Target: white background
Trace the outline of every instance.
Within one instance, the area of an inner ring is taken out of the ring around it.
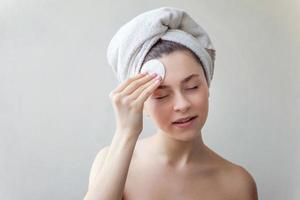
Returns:
[[[106,50],[110,40],[120,26],[142,12],[163,6],[172,6],[184,9],[208,32],[216,49],[215,71],[210,91],[210,103],[208,119],[202,131],[205,143],[225,158],[246,168],[256,180],[260,199],[285,200],[300,200],[300,163],[299,159],[300,147],[299,135],[300,129],[300,58],[300,4],[298,0],[223,1],[211,0],[153,1],[137,0],[133,1],[59,0],[1,0],[0,5],[0,200],[25,200],[82,199],[87,189],[89,171],[94,158],[98,151],[111,142],[115,124],[113,111],[108,94],[118,83],[106,59]],[[149,136],[155,130],[151,121],[145,118],[145,128],[141,137]]]

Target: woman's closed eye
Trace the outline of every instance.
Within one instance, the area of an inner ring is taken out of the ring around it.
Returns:
[[[191,88],[187,88],[186,90],[194,90],[198,89],[198,86],[195,86]],[[166,96],[158,97],[154,98],[157,99],[162,99],[168,96],[167,94]]]

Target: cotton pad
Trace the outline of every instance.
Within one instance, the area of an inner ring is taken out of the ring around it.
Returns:
[[[152,59],[143,64],[142,68],[141,69],[141,73],[145,72],[149,72],[147,73],[151,74],[155,73],[159,75],[162,79],[163,80],[165,76],[165,68],[162,62],[157,59]]]

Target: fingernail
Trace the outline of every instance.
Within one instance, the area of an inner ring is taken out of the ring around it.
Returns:
[[[160,83],[160,81],[162,80],[159,79],[155,80],[155,83]]]
[[[152,76],[150,77],[153,77],[158,76],[156,75],[158,74],[154,73],[150,75]]]
[[[160,75],[158,75],[158,76],[154,78],[157,80],[161,80],[162,79]]]

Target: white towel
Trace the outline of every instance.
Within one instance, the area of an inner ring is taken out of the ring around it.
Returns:
[[[141,72],[141,65],[145,57],[153,45],[160,39],[173,41],[184,45],[194,52],[200,59],[203,65],[206,78],[209,87],[213,77],[215,56],[215,50],[211,41],[206,31],[189,16],[184,10],[172,7],[163,7],[148,11],[138,15],[122,26],[113,37],[108,45],[107,54],[108,63],[110,64],[119,81],[121,82],[130,77]]]

